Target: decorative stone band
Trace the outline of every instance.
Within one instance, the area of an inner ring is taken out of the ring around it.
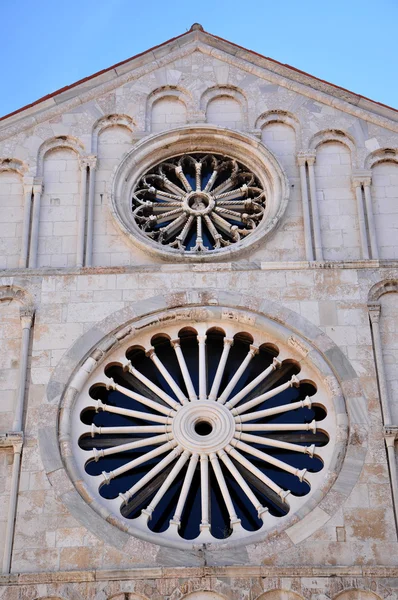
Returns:
[[[7,432],[9,433],[0,434],[0,448],[7,448],[11,447],[14,448],[14,451],[18,449],[21,450],[22,448],[24,436],[23,437],[23,432]]]
[[[356,373],[340,349],[320,330],[299,315],[271,301],[234,293],[196,290],[151,298],[135,303],[110,316],[87,332],[63,357],[52,375],[47,390],[47,401],[56,410],[49,410],[52,422],[40,429],[39,436],[42,459],[51,483],[59,490],[59,481],[63,481],[60,497],[80,522],[104,541],[127,551],[131,546],[128,528],[118,523],[110,512],[104,509],[87,490],[74,461],[69,432],[71,414],[75,401],[91,372],[116,348],[137,329],[173,320],[205,318],[231,319],[243,324],[249,321],[258,328],[272,329],[275,334],[298,338],[301,348],[306,347],[309,351],[301,361],[312,369],[316,368],[329,388],[337,425],[334,451],[324,483],[285,524],[284,542],[291,546],[302,541],[327,522],[351,491],[360,473],[366,455],[366,441],[355,447],[347,446],[348,434],[348,421],[343,394],[355,392],[355,410],[348,409],[352,431],[360,427],[367,421],[366,405]],[[245,542],[260,542],[265,538],[262,533],[260,540],[253,536]],[[331,504],[325,495],[332,490],[334,500]],[[57,426],[59,410],[61,415],[59,431]],[[313,519],[311,512],[316,506],[316,514]],[[158,542],[155,535],[150,541]],[[82,497],[83,492],[90,505]],[[258,550],[260,556],[261,544]]]

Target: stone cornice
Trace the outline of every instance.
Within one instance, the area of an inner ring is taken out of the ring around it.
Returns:
[[[384,428],[384,436],[387,440],[387,438],[392,438],[394,442],[395,441],[398,440],[398,425],[385,425]]]
[[[303,578],[310,577],[322,578],[339,577],[367,577],[394,578],[398,577],[398,567],[388,567],[380,565],[366,566],[335,566],[325,567],[291,566],[282,567],[264,566],[233,565],[224,567],[213,566],[191,567],[158,567],[109,570],[65,571],[13,574],[0,576],[0,585],[21,585],[55,583],[110,581],[162,579],[198,579],[207,577],[224,578],[264,578],[287,577]]]
[[[56,94],[45,98],[41,101],[9,116],[2,121],[0,129],[0,140],[6,139],[22,131],[70,110],[116,88],[141,77],[176,60],[184,58],[196,51],[213,56],[244,71],[330,106],[384,128],[398,132],[398,111],[318,79],[307,74],[240,47],[202,31],[192,31],[157,48],[146,52],[78,83],[68,87]]]
[[[8,448],[12,447],[15,449],[21,448],[23,444],[23,432],[8,432],[0,435],[0,448]]]
[[[391,269],[389,276],[398,276],[395,272],[398,268],[398,260],[360,260],[336,261],[310,261],[262,262],[219,262],[203,264],[197,263],[144,264],[129,266],[120,266],[69,267],[61,268],[53,267],[31,268],[0,270],[0,280],[4,279],[3,285],[11,285],[14,278],[58,276],[123,274],[159,272],[163,273],[180,272],[201,272],[260,271],[266,271],[331,270],[351,269],[358,270]]]

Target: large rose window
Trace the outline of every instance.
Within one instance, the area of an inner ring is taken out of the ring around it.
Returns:
[[[231,539],[244,539],[270,529],[296,511],[325,478],[325,464],[330,456],[334,419],[329,409],[327,392],[312,370],[300,360],[293,348],[283,348],[260,332],[232,324],[221,326],[195,323],[191,325],[167,327],[142,334],[119,350],[91,375],[76,404],[72,438],[78,465],[93,496],[136,535],[165,544],[219,543]]]
[[[248,236],[262,220],[266,203],[266,195],[258,180],[249,168],[228,157],[211,154],[186,154],[167,160],[152,168],[140,179],[132,195],[132,208],[135,220],[140,229],[152,240],[179,250],[193,252],[204,252],[229,246]]]

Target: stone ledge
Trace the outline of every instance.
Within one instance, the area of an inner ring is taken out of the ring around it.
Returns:
[[[8,432],[0,435],[0,448],[5,448],[14,447],[20,445],[22,446],[24,439],[23,432]]]
[[[0,576],[0,585],[9,586],[35,584],[108,581],[163,579],[170,579],[174,578],[185,579],[210,577],[225,578],[246,578],[251,577],[255,578],[288,577],[300,578],[313,577],[321,578],[340,577],[363,577],[398,578],[398,567],[386,567],[381,565],[365,566],[354,565],[347,566],[312,567],[306,566],[276,567],[257,565],[259,566],[244,566],[239,565],[224,567],[196,567],[148,568],[141,567],[129,569],[111,570],[66,571],[12,574]]]
[[[239,271],[317,270],[355,269],[359,270],[372,269],[398,269],[398,260],[386,260],[364,260],[311,262],[307,261],[261,262],[248,262],[242,261],[234,263],[229,262],[197,263],[176,262],[171,264],[149,264],[109,267],[71,267],[67,268],[47,267],[32,269],[6,269],[0,270],[0,278],[24,277],[67,276],[75,275],[80,276],[95,275],[149,273],[154,272],[166,273],[173,272],[213,272],[218,271],[222,272]]]

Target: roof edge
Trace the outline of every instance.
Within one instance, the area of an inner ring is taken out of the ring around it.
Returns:
[[[344,100],[363,109],[389,118],[387,113],[392,110],[391,120],[397,121],[398,109],[356,93],[343,87],[329,82],[292,66],[243,47],[214,34],[205,31],[201,25],[194,23],[189,30],[164,42],[84,78],[63,87],[1,117],[0,124],[17,115],[23,118],[23,113],[37,106],[40,111],[39,105],[47,102],[64,93],[121,67],[148,54],[173,43],[189,34],[198,32],[198,36],[203,37],[208,41],[214,40],[226,45],[233,49],[237,49],[239,53],[251,55],[261,60],[268,61],[284,72],[279,74],[296,81],[298,75],[306,78],[305,84],[317,90],[326,91],[324,87],[328,88],[332,96],[337,94],[332,91],[338,91],[344,94]],[[316,82],[320,85],[311,85],[311,82]]]

